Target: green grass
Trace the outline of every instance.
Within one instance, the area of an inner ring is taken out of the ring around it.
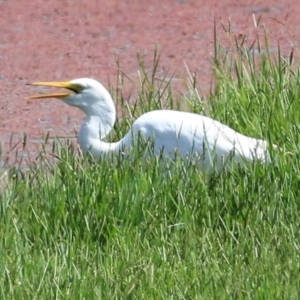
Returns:
[[[96,162],[89,158],[78,155],[72,147],[56,146],[57,164],[44,158],[27,170],[13,170],[0,197],[0,299],[294,299],[298,299],[300,291],[300,258],[299,254],[300,240],[300,165],[299,161],[300,68],[282,57],[280,51],[271,57],[267,48],[263,52],[260,42],[255,53],[247,46],[232,46],[230,53],[220,46],[216,38],[214,70],[216,78],[216,88],[205,98],[199,96],[194,76],[189,74],[182,97],[174,96],[170,83],[156,80],[155,73],[159,57],[155,52],[153,73],[146,73],[141,60],[141,86],[137,105],[128,105],[119,93],[114,96],[122,103],[124,118],[116,124],[111,140],[122,137],[134,119],[144,112],[162,106],[176,108],[183,98],[193,111],[208,114],[245,134],[266,139],[281,147],[282,151],[272,150],[272,165],[266,166],[256,163],[208,179],[192,164],[184,165],[180,160],[161,164],[157,158],[141,159],[139,153],[135,153],[135,163],[117,158]]]

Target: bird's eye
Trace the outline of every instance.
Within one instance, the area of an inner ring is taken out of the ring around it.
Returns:
[[[80,93],[84,88],[85,87],[79,84],[73,84],[71,90],[76,93],[78,93],[76,94]]]

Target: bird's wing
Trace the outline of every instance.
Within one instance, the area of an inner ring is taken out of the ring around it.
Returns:
[[[236,132],[229,127],[217,121],[207,117],[191,113],[187,113],[175,111],[169,111],[163,110],[161,111],[153,111],[145,114],[134,122],[131,132],[124,137],[124,143],[129,144],[134,136],[141,135],[146,139],[153,139],[155,145],[154,150],[158,152],[163,150],[166,153],[174,153],[174,150],[179,151],[182,156],[186,156],[192,152],[202,155],[206,151],[214,152],[219,159],[232,153],[236,156],[236,160],[244,160],[242,159],[252,160],[256,153],[257,149],[261,150],[264,141],[253,139]]]

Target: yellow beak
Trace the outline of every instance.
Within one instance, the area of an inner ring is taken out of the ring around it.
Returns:
[[[65,88],[70,90],[76,93],[79,93],[81,90],[79,86],[70,82],[35,82],[33,83],[28,84],[30,85],[39,86],[56,87],[61,88]],[[72,93],[53,93],[51,94],[45,94],[30,96],[26,98],[29,99],[37,99],[50,98],[54,98],[63,99],[69,96]]]

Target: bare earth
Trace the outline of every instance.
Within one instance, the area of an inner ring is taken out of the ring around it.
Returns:
[[[262,34],[264,24],[271,42],[271,48],[276,49],[278,41],[287,56],[300,40],[300,5],[297,0],[164,0],[109,0],[60,0],[44,1],[0,0],[0,81],[1,85],[0,102],[0,141],[4,146],[4,153],[10,150],[11,133],[15,134],[13,142],[18,140],[26,132],[28,143],[28,149],[34,149],[40,142],[43,134],[50,132],[51,136],[74,136],[74,128],[79,126],[84,115],[76,109],[71,108],[56,100],[26,100],[25,97],[42,91],[25,84],[32,81],[58,81],[84,77],[92,77],[99,80],[106,86],[110,83],[116,88],[117,67],[114,56],[119,56],[121,70],[135,82],[138,76],[137,51],[141,54],[151,66],[155,44],[159,45],[161,52],[159,72],[166,70],[180,79],[187,75],[184,62],[188,65],[190,71],[196,73],[202,89],[207,90],[211,81],[211,72],[213,53],[213,31],[215,19],[220,35],[224,35],[221,29],[221,22],[227,24],[230,17],[232,32],[239,36],[248,36],[249,41],[254,40],[257,33]],[[135,86],[128,80],[126,92],[134,94]],[[259,31],[254,27],[253,14],[257,19],[261,16]]]

